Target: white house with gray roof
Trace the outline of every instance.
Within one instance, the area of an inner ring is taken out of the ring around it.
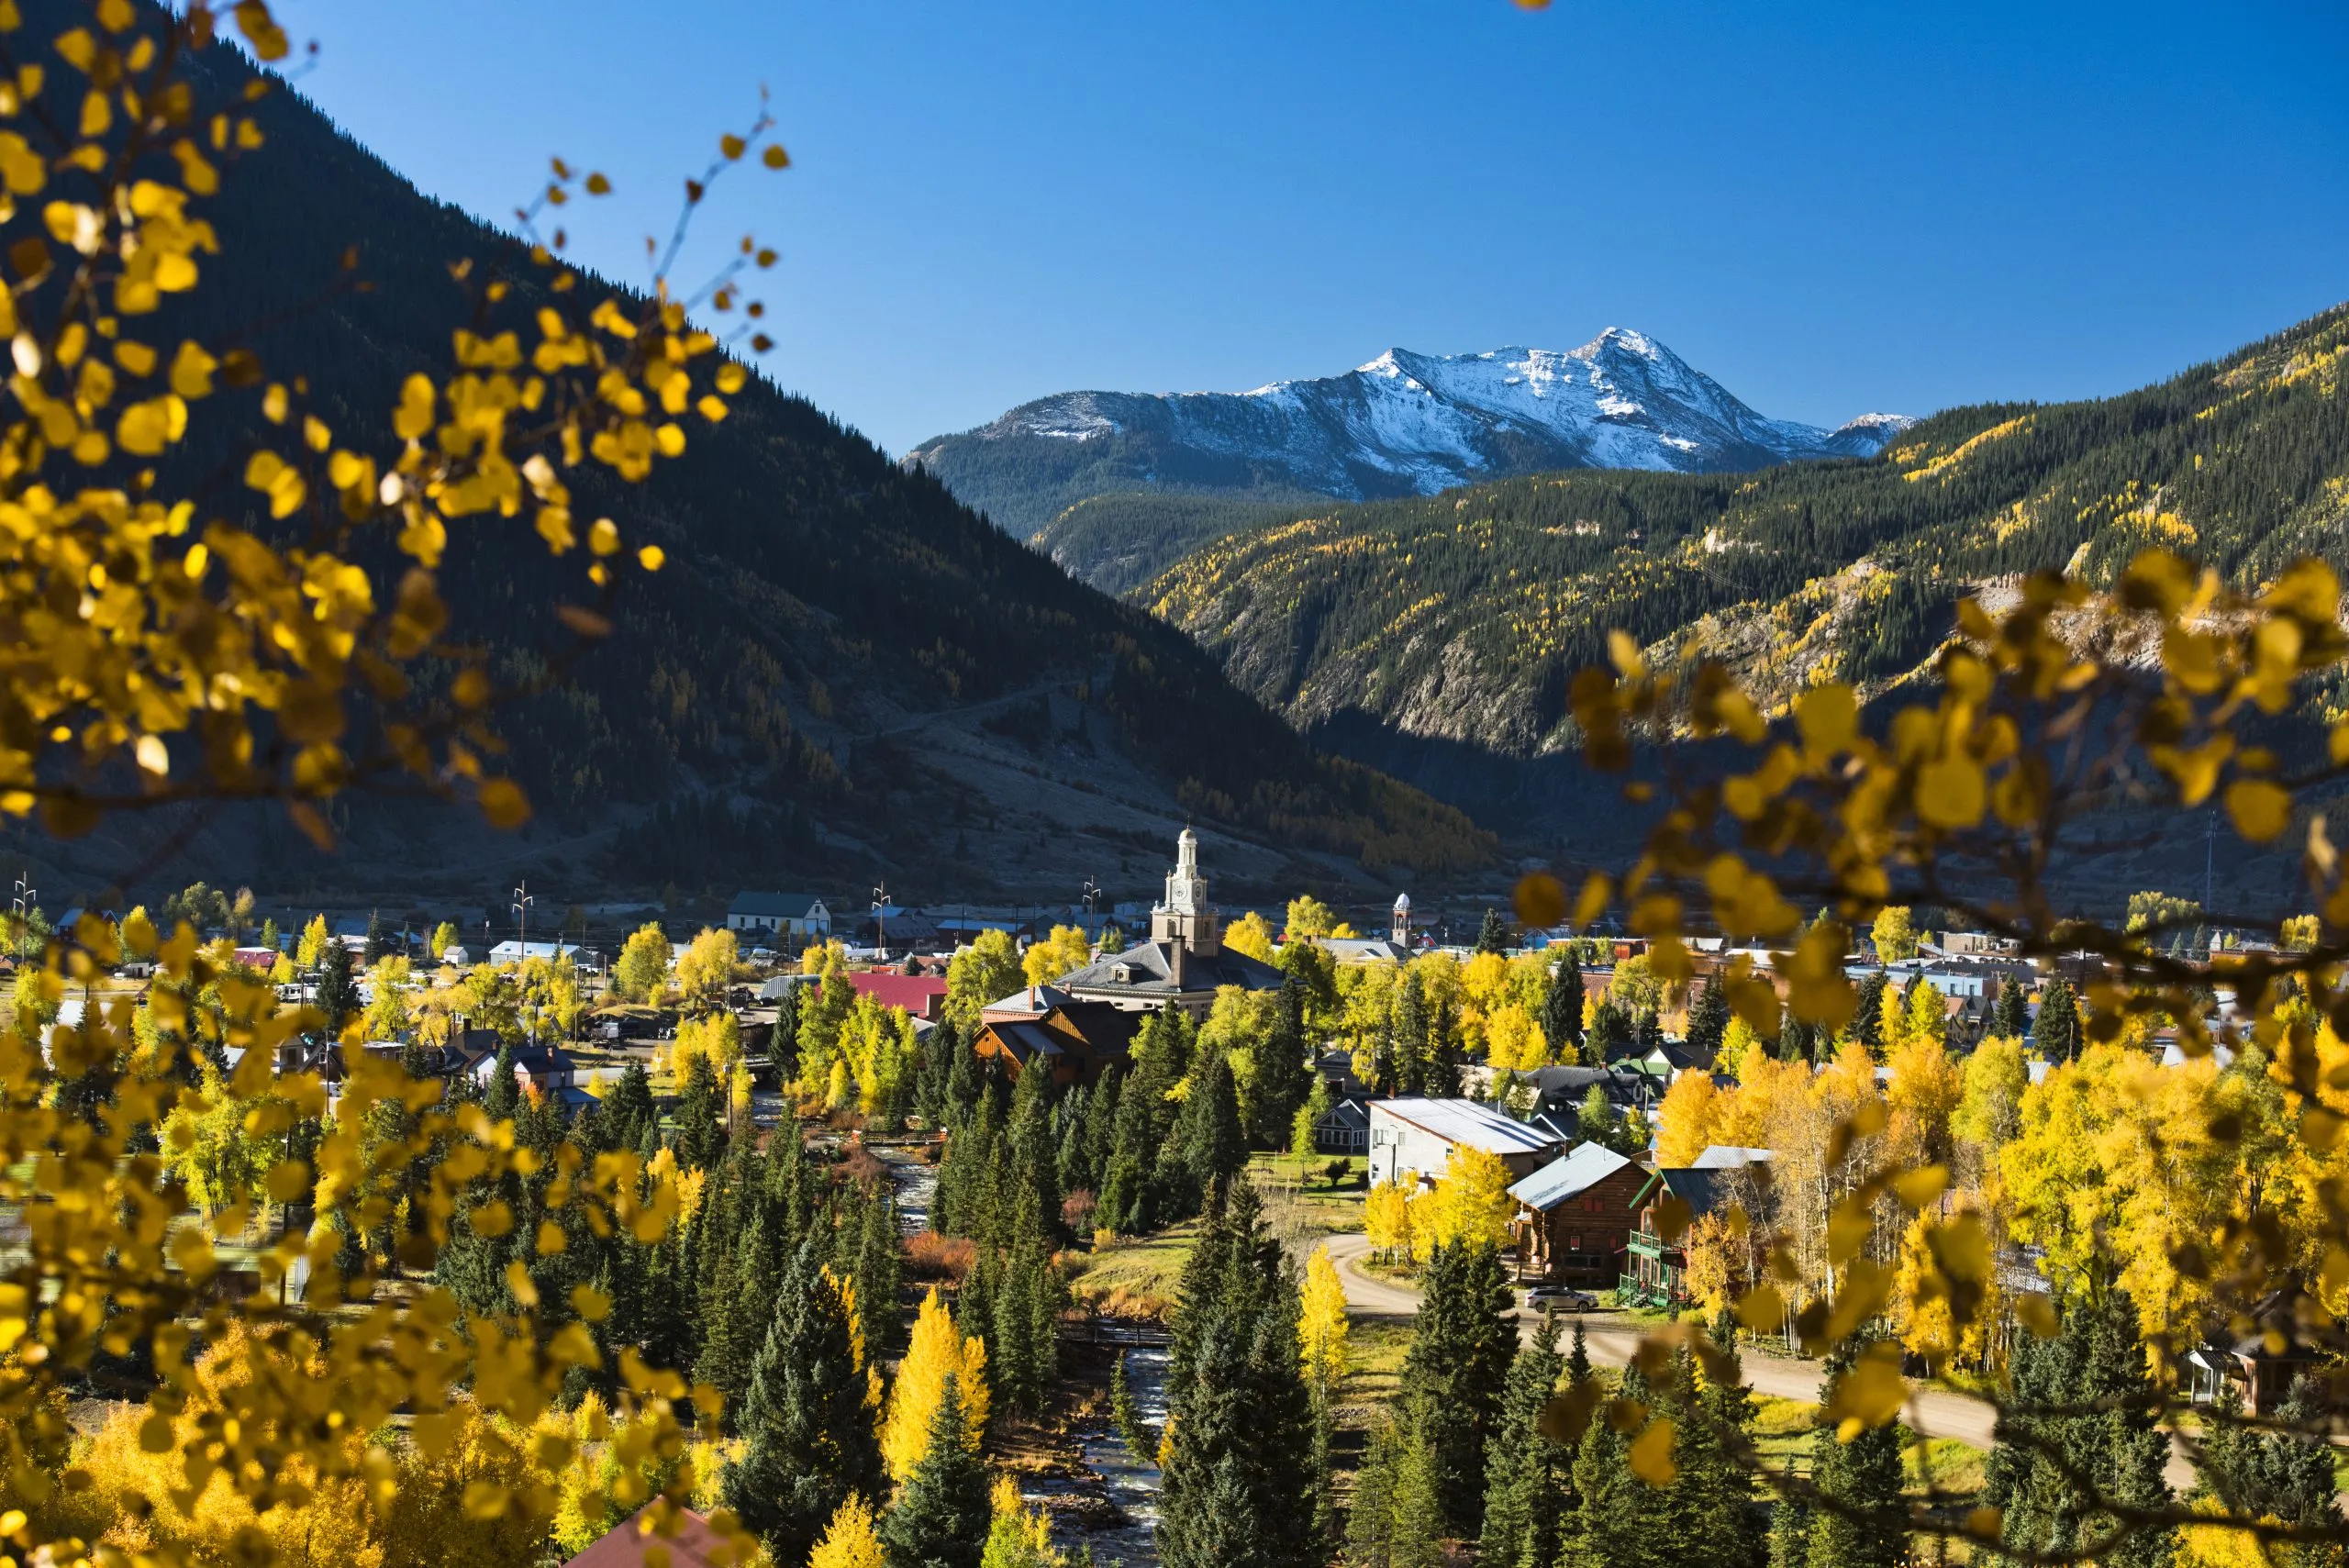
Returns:
[[[1454,1149],[1475,1149],[1498,1156],[1513,1180],[1523,1178],[1558,1156],[1563,1145],[1558,1140],[1482,1102],[1462,1098],[1442,1099],[1407,1097],[1369,1104],[1369,1173],[1374,1184],[1440,1181]]]
[[[832,917],[820,897],[810,894],[740,891],[729,904],[726,924],[729,930],[774,938],[794,938],[808,940],[828,940],[832,932]]]

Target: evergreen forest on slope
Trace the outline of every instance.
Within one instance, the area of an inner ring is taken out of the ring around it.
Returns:
[[[571,878],[640,888],[887,873],[966,896],[1021,873],[1021,857],[985,847],[1030,843],[1083,824],[1037,813],[1031,787],[1012,791],[931,761],[922,723],[941,715],[972,736],[1008,702],[1058,703],[1059,759],[1005,741],[1004,776],[1099,775],[1108,747],[1125,798],[1098,806],[1118,831],[1165,839],[1189,817],[1342,870],[1349,862],[1433,872],[1482,862],[1491,840],[1463,816],[1355,765],[1319,755],[1172,627],[1085,585],[810,404],[754,377],[721,426],[693,422],[689,450],[641,485],[622,486],[584,468],[573,476],[579,517],[613,516],[629,542],[660,544],[667,568],[627,583],[613,636],[540,695],[500,712],[497,725],[540,816],[532,834],[562,844]],[[402,377],[451,361],[451,330],[469,321],[452,263],[520,266],[514,241],[417,190],[283,86],[254,106],[267,144],[233,165],[201,214],[217,227],[221,251],[163,328],[251,347],[270,380],[302,381],[310,406],[332,427],[385,445]],[[527,853],[432,806],[365,799],[336,804],[342,853],[322,858],[271,813],[226,811],[199,824],[128,818],[64,853],[72,880],[103,886],[150,857],[158,835],[196,828],[191,854],[250,860],[289,884],[322,887],[403,877],[419,891],[447,891],[446,862]],[[502,676],[526,676],[570,641],[554,612],[583,591],[576,557],[555,562],[524,524],[493,519],[453,531],[441,578],[456,636],[492,643]],[[258,421],[259,385],[225,393],[196,420],[179,459],[210,506],[257,531],[273,528],[237,479],[246,452],[227,432]],[[195,62],[198,91],[226,101],[250,80],[240,56],[220,48]],[[77,11],[50,2],[28,7],[35,30],[67,27]]]
[[[1189,519],[1210,542],[1174,562],[1133,596],[1216,653],[1236,682],[1297,724],[1431,782],[1442,769],[1410,765],[1411,754],[1529,760],[1572,745],[1565,689],[1575,669],[1604,661],[1608,630],[1623,627],[1650,647],[1714,652],[1775,696],[1831,674],[1880,693],[1928,658],[1953,627],[1954,600],[2035,569],[2070,567],[2102,584],[2143,547],[2165,544],[2239,582],[2256,582],[2303,553],[2349,566],[2349,306],[2339,306],[2214,362],[2122,396],[2055,405],[1988,405],[1949,410],[1915,425],[1875,460],[1790,464],[1744,475],[1574,471],[1466,487],[1431,497],[1321,508],[1306,517]]]

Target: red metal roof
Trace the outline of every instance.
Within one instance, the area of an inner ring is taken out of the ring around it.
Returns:
[[[941,1017],[949,984],[943,977],[929,975],[907,975],[882,972],[850,973],[845,976],[853,990],[862,995],[870,995],[884,1005],[896,1006],[913,1016],[932,1021]]]

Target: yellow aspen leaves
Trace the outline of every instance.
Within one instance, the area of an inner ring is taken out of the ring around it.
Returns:
[[[1973,758],[1960,753],[1935,759],[1920,770],[1916,793],[1916,810],[1920,820],[1932,826],[1950,830],[1973,827],[1982,819],[1987,800],[1983,769]]]
[[[1848,1443],[1866,1429],[1882,1427],[1894,1419],[1908,1398],[1908,1386],[1900,1370],[1902,1347],[1898,1340],[1883,1340],[1867,1346],[1852,1366],[1833,1378],[1822,1418],[1835,1425],[1839,1441]]]
[[[1632,1472],[1638,1478],[1651,1485],[1662,1486],[1670,1485],[1678,1474],[1675,1452],[1675,1425],[1670,1418],[1659,1417],[1649,1424],[1629,1445],[1627,1461]]]
[[[2266,779],[2239,779],[2228,785],[2223,801],[2236,829],[2244,838],[2255,842],[2266,842],[2279,837],[2289,824],[2293,797],[2280,785]]]

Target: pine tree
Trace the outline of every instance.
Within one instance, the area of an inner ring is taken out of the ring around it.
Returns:
[[[1275,1143],[1287,1133],[1293,1115],[1305,1101],[1317,1079],[1307,1055],[1305,1019],[1307,988],[1296,973],[1286,976],[1275,1005],[1271,1029],[1254,1053],[1256,1067],[1253,1106],[1258,1124],[1253,1130],[1261,1141]]]
[[[690,1062],[673,1113],[675,1124],[675,1150],[679,1166],[685,1170],[709,1169],[725,1156],[726,1134],[723,1124],[724,1096],[708,1056],[697,1052]]]
[[[1731,1018],[1727,998],[1713,975],[1708,975],[1700,985],[1689,1009],[1686,1043],[1698,1054],[1698,1061],[1709,1062],[1721,1046]]]
[[[1422,1407],[1415,1401],[1374,1427],[1364,1466],[1359,1470],[1347,1533],[1347,1559],[1366,1568],[1434,1568],[1444,1560],[1438,1520],[1441,1512],[1433,1453],[1421,1420]]]
[[[1196,1080],[1162,1153],[1159,1176],[1162,1195],[1158,1207],[1161,1222],[1197,1214],[1206,1193],[1243,1169],[1247,1155],[1245,1136],[1241,1125],[1229,1057],[1219,1054],[1207,1066],[1203,1079]]]
[[[1571,1349],[1564,1364],[1564,1372],[1570,1386],[1578,1386],[1587,1382],[1592,1374],[1592,1365],[1587,1351],[1583,1320],[1577,1316]]]
[[[347,946],[339,939],[329,938],[322,950],[316,992],[316,1005],[325,1017],[327,1031],[339,1036],[348,1021],[361,1011],[362,1003],[352,972],[351,955]]]
[[[1475,951],[1480,953],[1506,954],[1509,944],[1509,935],[1507,924],[1497,909],[1487,906],[1483,917]]]
[[[2081,1039],[2081,1025],[2076,995],[2068,983],[2059,976],[2052,978],[2044,985],[2033,1031],[2033,1040],[2042,1059],[2059,1065],[2076,1059]]]
[[[2023,983],[2018,977],[2009,977],[1999,983],[1998,992],[1990,1012],[1989,1034],[1996,1038],[2021,1040],[2029,1029],[2028,1003]]]
[[[1013,1094],[1005,1140],[1008,1158],[996,1167],[1006,1182],[997,1201],[988,1239],[999,1245],[1009,1245],[1013,1237],[1033,1229],[1049,1238],[1061,1234],[1061,1195],[1050,1124],[1055,1091],[1052,1074],[1038,1063],[1020,1074]]]
[[[365,963],[372,965],[384,958],[390,952],[390,945],[383,931],[379,911],[372,909],[365,935],[363,955]]]
[[[800,1246],[774,1303],[774,1317],[756,1359],[736,1425],[746,1450],[723,1473],[724,1498],[780,1562],[802,1562],[842,1500],[851,1494],[879,1496],[885,1474],[865,1401],[866,1379],[855,1361],[848,1310],[823,1263],[820,1244],[812,1239]],[[984,1474],[958,1441],[941,1445],[978,1473],[980,1530],[985,1530]],[[960,1421],[959,1409],[941,1415],[947,1422]]]
[[[1541,1024],[1553,1058],[1562,1064],[1573,1065],[1582,1061],[1584,1029],[1583,1018],[1585,995],[1581,969],[1570,944],[1543,998]]]
[[[2333,1484],[2331,1448],[2323,1437],[2330,1407],[2321,1385],[2306,1375],[2297,1380],[2273,1418],[2277,1426],[2266,1431],[2242,1425],[2242,1400],[2233,1382],[2225,1383],[2206,1427],[2195,1499],[2211,1498],[2238,1518],[2271,1518],[2310,1529],[2340,1531],[2343,1522]],[[2346,1555],[2338,1542],[2317,1540],[2271,1546],[2267,1551],[2280,1568],[2340,1568]]]
[[[1558,1351],[1559,1319],[1547,1315],[1531,1346],[1518,1352],[1504,1385],[1499,1417],[1489,1440],[1486,1462],[1486,1489],[1478,1561],[1494,1568],[1549,1568],[1555,1556],[1565,1501],[1564,1473],[1570,1456],[1548,1440],[1540,1430],[1541,1416],[1555,1390],[1565,1362]]]
[[[1185,1271],[1174,1318],[1168,1377],[1169,1439],[1159,1532],[1160,1554],[1166,1568],[1219,1568],[1240,1560],[1271,1568],[1307,1568],[1321,1560],[1313,1528],[1313,1419],[1297,1343],[1298,1303],[1294,1276],[1277,1242],[1264,1233],[1253,1191],[1242,1185],[1227,1201],[1212,1194],[1207,1227]],[[1241,1555],[1231,1556],[1235,1530],[1249,1531]]]
[[[1886,1047],[1881,1027],[1884,995],[1887,984],[1887,973],[1881,968],[1869,972],[1857,984],[1855,1011],[1850,1028],[1852,1037],[1866,1046],[1880,1059]]]
[[[1423,1400],[1421,1422],[1432,1451],[1445,1534],[1461,1538],[1475,1537],[1481,1530],[1486,1450],[1499,1421],[1503,1389],[1517,1343],[1509,1293],[1494,1244],[1464,1241],[1435,1246],[1422,1273],[1422,1296],[1401,1379],[1405,1395]]]
[[[1601,1413],[1588,1421],[1578,1442],[1570,1473],[1576,1502],[1564,1528],[1558,1562],[1561,1568],[1683,1568],[1686,1543],[1675,1536],[1668,1487],[1653,1485],[1632,1472],[1629,1457],[1632,1435],[1621,1431]],[[1619,1395],[1627,1401],[1646,1405],[1654,1394],[1636,1363],[1625,1369]]]
[[[1416,967],[1407,971],[1399,987],[1394,1009],[1386,1073],[1380,1086],[1395,1094],[1418,1095],[1427,1087],[1427,1065],[1430,1056],[1430,1026],[1423,979]]]
[[[961,1440],[963,1421],[957,1379],[948,1376],[934,1413],[927,1449],[902,1488],[879,1532],[887,1568],[979,1568],[991,1522],[986,1471],[978,1455]],[[779,1562],[794,1561],[776,1551]]]
[[[514,1118],[520,1100],[519,1084],[516,1075],[513,1047],[511,1041],[501,1041],[494,1062],[492,1075],[483,1100],[484,1109],[494,1122]]]
[[[2116,1526],[2065,1473],[2066,1467],[2092,1483],[2094,1496],[2146,1511],[2169,1506],[2172,1496],[2165,1475],[2170,1445],[2156,1419],[2160,1403],[2136,1329],[2136,1311],[2126,1291],[2110,1288],[2065,1308],[2058,1336],[2050,1341],[2025,1335],[2016,1343],[2011,1366],[2013,1401],[2000,1412],[1998,1443],[1986,1464],[1983,1501],[2000,1509],[2003,1542],[2043,1554],[2092,1552],[2106,1568],[2166,1568],[2176,1551],[2175,1530],[2144,1531],[2098,1550]]]

